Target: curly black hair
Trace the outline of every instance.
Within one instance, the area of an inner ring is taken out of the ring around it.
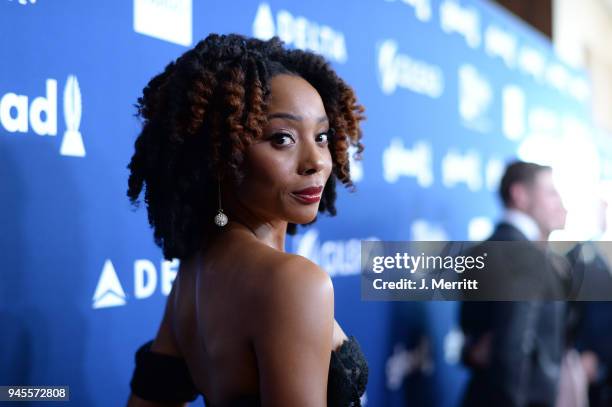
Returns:
[[[242,179],[241,166],[246,148],[253,142],[262,138],[270,92],[270,80],[275,74],[286,73],[298,75],[310,83],[320,94],[333,132],[329,145],[333,163],[332,174],[324,188],[318,211],[335,215],[336,179],[349,187],[353,187],[349,170],[349,146],[355,146],[357,160],[363,150],[360,125],[365,110],[356,100],[354,92],[333,70],[324,58],[309,51],[285,49],[283,42],[276,37],[264,41],[235,34],[225,35],[212,34],[166,66],[165,70],[151,79],[138,99],[136,116],[142,118],[142,129],[135,142],[135,151],[128,166],[130,172],[127,193],[131,203],[136,207],[143,187],[149,222],[154,231],[154,241],[161,248],[165,259],[186,258],[197,250],[210,227],[216,210],[217,180],[228,175],[236,183]],[[287,233],[294,234],[297,225],[289,223]]]

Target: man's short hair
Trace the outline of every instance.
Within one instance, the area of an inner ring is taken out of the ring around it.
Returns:
[[[508,164],[502,177],[500,184],[499,193],[504,206],[509,207],[512,202],[510,191],[513,184],[518,183],[529,185],[533,183],[538,173],[542,171],[549,171],[553,169],[549,166],[516,160]]]

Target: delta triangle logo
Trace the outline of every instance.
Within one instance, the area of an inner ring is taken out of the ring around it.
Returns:
[[[94,309],[118,306],[122,306],[126,304],[126,295],[121,285],[111,261],[108,258],[105,263],[101,274],[92,300]]]

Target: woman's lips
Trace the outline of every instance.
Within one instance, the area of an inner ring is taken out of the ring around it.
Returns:
[[[310,204],[315,203],[320,201],[323,188],[322,185],[318,187],[310,187],[297,191],[292,192],[291,195],[295,197],[299,201],[303,203]]]

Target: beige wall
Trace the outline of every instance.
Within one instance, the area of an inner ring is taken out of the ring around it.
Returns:
[[[553,42],[556,49],[561,58],[571,65],[586,68],[592,78],[592,98],[595,123],[612,133],[612,0],[553,0]]]

